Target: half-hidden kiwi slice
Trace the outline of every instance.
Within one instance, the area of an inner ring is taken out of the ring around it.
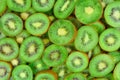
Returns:
[[[101,3],[103,8],[104,8],[109,4],[115,1],[116,0],[100,0],[100,4]]]
[[[53,23],[51,25],[48,31],[48,36],[51,42],[52,42],[58,45],[64,45],[70,43],[72,41],[73,41],[74,38],[76,34],[76,29],[74,25],[72,24],[73,23],[67,20],[58,20]]]
[[[46,71],[42,71],[37,74],[36,73],[35,80],[58,80],[58,77],[56,73],[51,70],[44,70]]]
[[[6,37],[4,33],[0,30],[0,39],[4,38],[5,37]]]
[[[31,0],[7,0],[7,4],[8,8],[16,12],[23,12],[28,10],[31,6]]]
[[[85,76],[81,73],[71,73],[67,75],[64,79],[65,80],[87,80]]]
[[[120,60],[120,52],[118,51],[112,51],[114,52],[110,52],[109,55],[111,55],[114,59],[115,63],[118,63]]]
[[[120,1],[115,1],[107,5],[106,9],[105,7],[104,16],[105,20],[107,23],[108,24],[113,27],[120,27],[120,4],[119,6],[120,2]]]
[[[105,30],[100,34],[99,40],[99,44],[102,49],[106,51],[113,51],[117,50],[120,46],[120,33],[117,29],[113,28],[109,28]]]
[[[0,0],[0,5],[1,3],[0,8],[0,16],[3,14],[7,7],[6,1],[8,0]]]
[[[103,9],[102,10],[102,6],[99,1],[100,0],[86,0],[82,1],[84,0],[79,0],[76,5],[75,10],[75,15],[76,17],[81,23],[86,24],[92,23],[97,21],[98,20],[99,20],[102,15]]]
[[[83,71],[86,67],[87,69],[89,58],[88,60],[88,56],[84,53],[76,51],[74,52],[72,52],[68,57],[66,61],[66,65],[68,69],[72,72],[80,72]]]
[[[31,37],[26,38],[23,42],[20,47],[20,56],[24,61],[28,62],[32,62],[41,57],[42,53],[44,49],[44,45],[41,39],[37,37],[33,36],[29,36]]]
[[[9,80],[12,70],[12,68],[11,64],[8,63],[3,61],[0,61],[0,80]]]
[[[50,22],[48,18],[45,14],[39,13],[35,13],[37,14],[34,14],[27,18],[27,20],[25,22],[25,27],[27,31],[33,35],[35,35],[40,36],[46,32],[49,26]]]
[[[13,80],[33,80],[33,73],[31,68],[27,65],[20,65],[16,66],[13,70],[12,73]]]
[[[75,4],[77,0],[57,0],[54,6],[54,14],[56,18],[67,18],[72,12],[74,10]]]
[[[53,45],[48,46],[45,50],[43,54],[42,59],[46,65],[51,66],[49,67],[53,67],[54,65],[54,67],[60,65],[61,64],[67,59],[68,53],[67,49],[63,46],[58,46],[60,45],[51,44]]]
[[[83,27],[79,28],[77,36],[74,42],[76,49],[80,51],[87,52],[91,50],[97,45],[98,41],[98,34],[95,30],[95,29],[89,26],[81,26]]]
[[[32,0],[32,6],[36,11],[41,12],[46,12],[50,11],[53,7],[55,2],[55,0]]]
[[[107,54],[100,54],[92,58],[89,64],[89,72],[91,76],[97,77],[101,77],[105,76],[113,70],[115,65],[114,58],[111,56]]]
[[[19,48],[17,43],[14,39],[10,38],[4,38],[0,40],[0,60],[9,61],[17,57],[18,56]]]
[[[34,74],[35,74],[40,71],[44,70],[48,70],[50,68],[40,59],[39,59],[35,61],[29,64],[29,65],[31,68]]]
[[[1,25],[0,28],[3,33],[7,36],[15,36],[21,32],[23,28],[23,23],[20,17],[19,18],[16,14],[12,13],[7,13],[3,15],[0,20],[1,22],[0,21]]]
[[[113,76],[115,80],[120,80],[119,71],[120,73],[120,61],[116,66],[113,72]]]

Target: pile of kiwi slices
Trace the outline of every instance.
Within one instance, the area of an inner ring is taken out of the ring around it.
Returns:
[[[120,80],[120,0],[0,0],[0,80]]]

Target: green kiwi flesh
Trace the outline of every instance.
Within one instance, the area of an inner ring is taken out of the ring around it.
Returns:
[[[0,5],[1,3],[0,8],[0,16],[3,14],[7,7],[6,1],[8,0],[0,0]]]

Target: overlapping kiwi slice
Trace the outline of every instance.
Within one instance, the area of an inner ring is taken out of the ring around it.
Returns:
[[[0,8],[0,16],[4,13],[7,7],[6,1],[8,0],[0,0],[0,5],[1,3]]]
[[[68,57],[66,61],[66,65],[68,69],[72,72],[80,72],[83,71],[86,67],[87,69],[89,58],[88,60],[88,56],[84,53],[76,51],[74,52],[72,52]]]
[[[23,12],[28,10],[31,6],[31,0],[7,0],[7,2],[8,8],[12,10],[12,11],[19,12]]]
[[[10,61],[18,56],[19,50],[18,44],[17,43],[14,39],[10,38],[4,38],[0,40],[0,60],[9,61]]]
[[[23,41],[23,42],[20,47],[20,54],[19,54],[22,59],[27,62],[32,62],[41,57],[42,54],[44,49],[44,45],[41,39],[37,37],[31,36],[27,38]]]
[[[59,65],[65,62],[66,58],[67,60],[68,53],[67,49],[63,46],[58,46],[60,45],[51,44],[53,45],[48,46],[45,50],[43,54],[42,59],[46,65],[51,66],[49,67],[54,67]]]
[[[98,34],[95,30],[95,29],[89,26],[81,26],[83,27],[79,28],[78,33],[76,37],[74,42],[76,49],[80,51],[87,52],[91,50],[97,45],[98,41]]]
[[[114,68],[115,64],[114,59],[113,57],[107,54],[100,54],[92,58],[89,64],[89,72],[91,76],[97,77],[101,77],[105,76],[111,72]]]
[[[25,27],[27,31],[33,35],[39,36],[45,33],[47,30],[49,26],[50,22],[48,18],[45,14],[39,13],[35,13],[37,14],[34,14],[27,18],[26,22],[25,23]]]
[[[102,14],[103,11],[102,6],[99,1],[100,0],[83,0],[85,1],[81,0],[78,0],[78,1],[75,8],[75,15],[76,17],[81,23],[86,24],[92,23],[95,22],[101,18]]]
[[[0,28],[3,33],[7,36],[11,36],[11,37],[15,36],[21,32],[23,28],[23,23],[20,17],[13,13],[7,13],[3,15],[0,20],[0,26],[1,24]]]
[[[13,80],[33,80],[33,73],[31,68],[27,65],[18,65],[18,66],[14,68],[12,72],[12,76]]]
[[[55,43],[53,44],[61,45],[65,45],[71,42],[71,40],[72,42],[76,34],[76,29],[74,25],[72,24],[73,23],[67,20],[58,20],[53,23],[51,25],[48,31],[48,36],[51,42]]]
[[[11,64],[8,63],[3,61],[0,61],[0,80],[9,80],[10,79],[11,71],[12,73],[12,68]]]
[[[115,80],[120,80],[119,71],[120,73],[120,61],[116,66],[113,73],[113,76]]]
[[[55,17],[60,18],[67,18],[72,12],[73,11],[77,0],[57,0],[54,6],[54,13]]]

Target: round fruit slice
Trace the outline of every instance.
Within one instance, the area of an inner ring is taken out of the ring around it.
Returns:
[[[0,30],[0,39],[4,38],[5,37],[6,37],[4,33]]]
[[[0,28],[3,33],[7,36],[13,36],[11,37],[15,36],[21,32],[23,28],[23,23],[20,17],[19,18],[16,14],[12,13],[8,13],[4,14],[1,18],[1,24]]]
[[[77,0],[57,0],[54,6],[54,13],[55,17],[60,18],[66,18],[73,12],[75,5],[75,4]]]
[[[89,71],[91,75],[92,76],[97,77],[101,77],[105,76],[113,70],[115,65],[114,58],[112,56],[105,54],[100,54],[96,56],[91,59],[89,66]]]
[[[76,30],[74,25],[72,24],[73,23],[67,20],[58,20],[53,23],[51,25],[48,31],[48,36],[51,42],[52,42],[58,45],[63,45],[67,44],[73,40],[76,34]]]
[[[7,0],[7,4],[8,8],[14,11],[19,12],[23,12],[28,10],[31,6],[31,0]]]
[[[18,56],[19,49],[18,45],[14,39],[10,38],[4,38],[0,40],[0,60],[9,61],[10,61]]]
[[[74,52],[72,52],[68,57],[66,61],[67,68],[71,71],[74,72],[80,72],[84,70],[86,67],[87,69],[89,58],[88,60],[88,56],[86,54],[76,51]]]
[[[57,74],[51,70],[45,70],[47,71],[42,71],[38,73],[35,77],[35,80],[58,80]]]
[[[120,80],[119,71],[120,73],[120,61],[116,66],[113,73],[113,76],[115,80]]]
[[[106,51],[116,51],[120,46],[120,33],[117,29],[111,28],[109,28],[105,30],[100,34],[99,41],[99,43],[101,48]]]
[[[106,6],[116,0],[100,0],[100,4],[101,3],[103,8],[107,7]]]
[[[120,27],[120,7],[119,3],[120,5],[120,1],[115,1],[107,5],[106,9],[105,7],[104,16],[107,23],[108,24],[113,27]]]
[[[7,7],[6,1],[8,0],[0,0],[0,16],[3,14]]]
[[[54,5],[55,0],[32,0],[32,6],[36,11],[41,12],[47,12],[51,10]]]
[[[33,36],[26,38],[21,45],[20,50],[20,57],[27,62],[32,62],[41,57],[42,53],[44,49],[44,45],[41,39],[37,37]]]
[[[77,50],[85,52],[87,52],[91,50],[97,45],[98,41],[98,35],[94,28],[93,28],[89,26],[81,26],[83,27],[79,28],[77,36],[74,43]]]
[[[39,36],[45,33],[47,30],[49,26],[50,22],[48,18],[45,14],[39,13],[35,13],[37,14],[34,14],[27,18],[26,22],[25,23],[25,27],[27,31],[33,35],[35,35]]]
[[[68,55],[68,51],[67,50],[64,46],[61,46],[53,44],[49,46],[45,49],[45,50],[43,54],[42,59],[45,63],[47,65],[51,67],[52,66],[57,66],[63,63],[66,59]]]
[[[13,80],[33,80],[33,73],[30,67],[26,65],[19,65],[13,69],[12,74]]]
[[[102,6],[99,1],[100,0],[86,0],[82,1],[84,0],[79,0],[76,5],[75,10],[75,15],[76,17],[81,23],[86,24],[92,23],[98,20],[99,20],[102,15],[103,9],[102,10]]]
[[[120,52],[116,51],[112,51],[114,52],[110,52],[109,55],[111,55],[114,59],[115,63],[118,63],[120,60]]]
[[[9,80],[12,70],[12,66],[8,63],[3,61],[0,61],[0,80]]]

